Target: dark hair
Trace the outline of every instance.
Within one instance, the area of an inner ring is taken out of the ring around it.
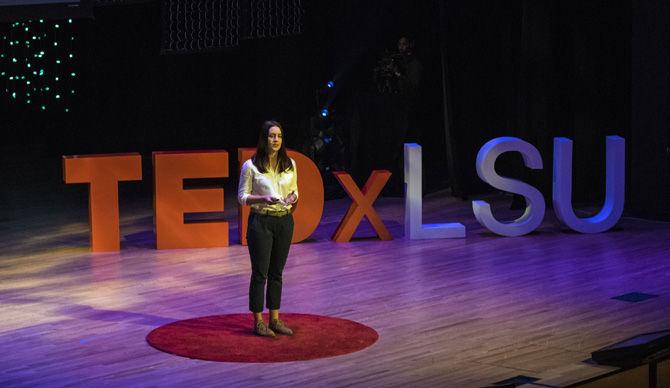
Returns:
[[[256,152],[251,159],[253,163],[261,173],[265,173],[269,170],[268,143],[269,130],[273,127],[278,127],[281,131],[283,136],[284,131],[281,124],[276,121],[269,120],[264,122],[260,131],[257,146]],[[293,165],[290,158],[288,157],[283,139],[282,138],[282,143],[277,155],[277,167],[279,172],[289,171],[293,169]]]

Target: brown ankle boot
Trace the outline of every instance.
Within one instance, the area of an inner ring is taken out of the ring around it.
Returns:
[[[260,321],[255,324],[254,331],[253,329],[254,334],[265,337],[274,337],[276,336],[273,330],[271,330],[268,326],[267,327],[263,321]]]
[[[293,335],[293,331],[288,327],[287,327],[281,320],[277,319],[275,320],[271,320],[269,325],[270,329],[277,333],[285,335]]]

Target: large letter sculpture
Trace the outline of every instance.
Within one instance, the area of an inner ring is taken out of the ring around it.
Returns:
[[[288,156],[295,160],[298,173],[298,184],[299,200],[294,211],[295,225],[292,239],[292,243],[296,243],[304,240],[310,236],[318,226],[321,219],[324,206],[324,190],[322,177],[317,167],[311,159],[301,153],[291,150],[287,150]],[[247,245],[246,235],[250,206],[239,206],[238,215],[238,231],[241,245]],[[255,148],[240,148],[238,151],[238,159],[240,166],[255,153]]]
[[[388,180],[391,176],[391,172],[384,170],[374,170],[366,182],[362,190],[359,190],[351,176],[343,171],[332,172],[352,200],[352,203],[334,233],[332,239],[337,242],[348,242],[352,236],[363,217],[366,216],[368,220],[381,240],[393,240],[392,236],[385,226],[376,212],[372,205]]]
[[[222,212],[224,208],[224,193],[222,188],[195,189],[183,190],[184,179],[195,178],[219,178],[228,176],[228,153],[222,150],[189,152],[185,151],[169,152],[153,152],[154,178],[154,205],[157,249],[223,247],[228,246],[228,223],[223,221],[191,223],[184,223],[184,213],[197,212]]]
[[[405,143],[404,148],[405,197],[405,235],[411,239],[455,238],[460,238],[465,237],[465,226],[459,223],[429,224],[422,224],[422,149],[420,145],[413,143]]]
[[[532,169],[542,169],[542,159],[538,150],[532,145],[520,139],[512,137],[500,137],[487,142],[479,151],[476,162],[476,171],[481,179],[495,188],[524,196],[527,204],[526,208],[522,216],[510,223],[499,222],[493,216],[489,204],[485,201],[473,201],[472,205],[476,219],[484,226],[494,233],[505,236],[519,236],[532,232],[541,224],[545,211],[545,204],[543,196],[537,189],[530,185],[518,180],[499,176],[495,171],[495,162],[499,155],[505,152],[516,151],[522,154],[525,165]]]
[[[92,155],[80,156],[63,156],[63,171],[65,183],[89,183],[89,218],[90,240],[92,252],[116,251],[120,250],[119,211],[118,200],[118,181],[142,180],[141,157],[137,152],[127,154]]]
[[[572,191],[572,140],[565,138],[554,138],[553,191],[553,204],[556,215],[565,225],[574,230],[583,233],[598,233],[608,230],[616,224],[622,215],[624,204],[625,188],[625,140],[618,136],[607,136],[606,141],[606,192],[604,205],[599,213],[589,218],[578,218],[573,211],[571,199]]]

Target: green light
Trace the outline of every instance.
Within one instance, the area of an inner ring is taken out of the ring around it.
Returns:
[[[30,98],[29,100],[28,98],[26,101],[27,104],[30,104],[31,102]]]
[[[41,108],[41,110],[45,111],[46,110],[46,106],[44,105],[42,105]]]
[[[39,74],[40,76],[44,75],[44,70],[42,69],[39,70]]]
[[[73,71],[70,75],[73,77],[77,76],[76,75],[75,71],[74,73]]]
[[[65,112],[68,113],[69,112],[69,108],[65,108]]]
[[[71,90],[71,94],[75,94],[75,90]]]
[[[59,64],[62,62],[60,60],[56,60],[56,63]]]
[[[49,91],[49,87],[47,85],[44,90],[47,91]]]
[[[25,27],[25,31],[29,31],[29,28],[27,27]]]
[[[31,64],[29,63],[27,63],[27,67],[30,68],[31,66]]]
[[[41,19],[40,18],[39,23],[43,23],[44,21],[45,20]]]
[[[30,85],[30,81],[26,81],[26,84],[29,85]]]
[[[54,42],[54,46],[57,46],[58,44],[58,42]]]
[[[60,99],[60,95],[58,93],[55,97],[56,99]]]
[[[12,98],[16,98],[16,92],[13,92],[12,94]]]
[[[36,36],[32,36],[32,39],[35,40],[38,38]]]
[[[10,46],[13,46],[14,42],[13,44],[13,41],[10,41]]]
[[[73,54],[69,54],[69,58],[73,58]]]
[[[6,73],[4,71],[0,73],[1,76],[5,76]]]
[[[59,28],[59,24],[55,24],[55,28]]]
[[[59,77],[55,77],[55,81],[59,81]]]
[[[16,58],[12,58],[12,62],[15,63],[17,63],[17,59]]]
[[[15,77],[11,76],[10,75],[9,80],[13,80],[13,78]]]
[[[72,24],[71,23],[74,21],[72,19],[68,19],[68,23]]]

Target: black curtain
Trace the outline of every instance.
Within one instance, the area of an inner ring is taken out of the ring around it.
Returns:
[[[520,158],[515,155],[503,155],[496,166],[501,174],[520,178],[536,186],[550,199],[551,187],[553,137],[566,136],[574,141],[574,166],[574,191],[573,197],[576,202],[600,200],[604,193],[604,155],[606,134],[630,138],[630,1],[544,1],[520,0],[502,2],[480,1],[451,1],[446,3],[442,19],[445,36],[443,44],[448,70],[451,126],[449,142],[453,145],[455,169],[453,184],[456,194],[466,196],[490,190],[476,175],[474,164],[478,150],[486,141],[499,136],[517,136],[535,145],[543,156],[544,170],[532,172],[524,167]]]
[[[647,217],[670,219],[670,92],[669,77],[670,65],[668,40],[670,36],[669,30],[670,8],[667,1],[659,0],[637,1],[633,2],[632,55],[632,118],[631,123],[632,135],[630,139],[630,179],[628,185],[630,189],[629,202],[631,210],[636,214]]]

